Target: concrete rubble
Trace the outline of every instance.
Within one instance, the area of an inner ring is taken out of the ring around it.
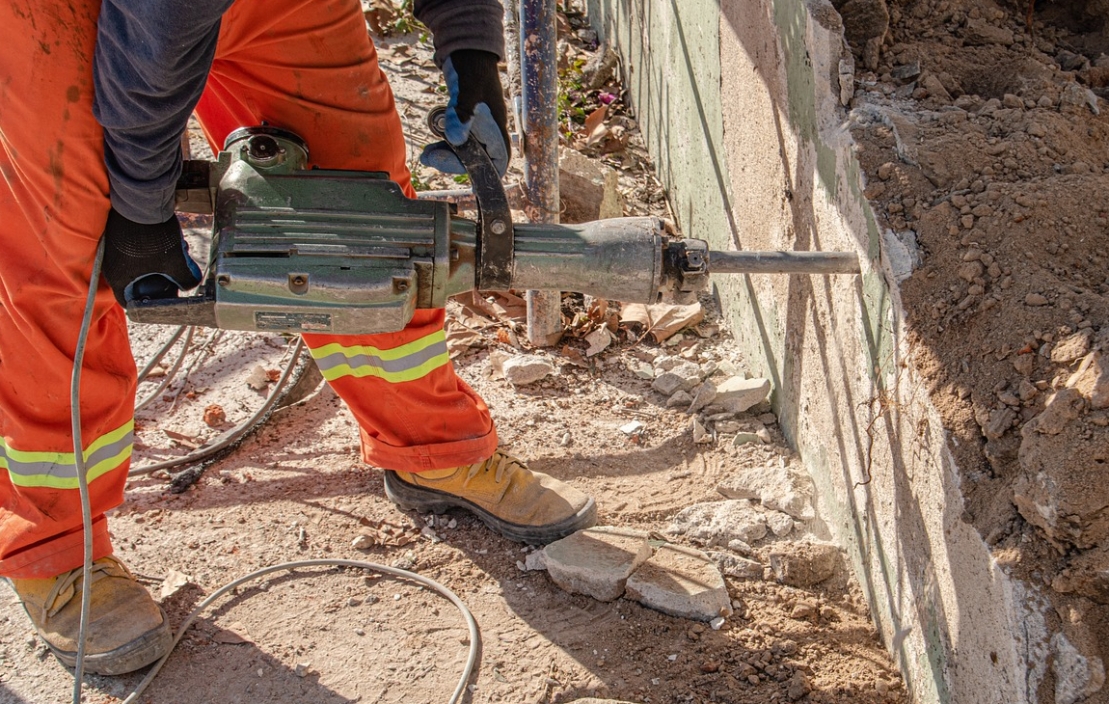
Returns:
[[[820,583],[834,576],[840,568],[842,560],[839,550],[833,543],[798,541],[769,552],[770,566],[776,580],[789,586],[800,587],[810,587]]]
[[[722,501],[694,504],[678,513],[665,530],[668,535],[683,536],[697,543],[710,546],[715,545],[723,546],[735,538],[747,543],[758,541],[767,535],[768,530],[765,513],[761,512],[745,500],[726,500]]]
[[[553,543],[538,551],[552,581],[567,592],[584,594],[606,603],[623,596],[670,615],[708,622],[731,614],[731,604],[721,571],[709,556],[695,549],[665,543],[653,550],[644,531],[602,526],[583,530]],[[738,574],[753,575],[756,569],[760,577],[763,569],[757,562],[722,554],[722,558]]]
[[[604,602],[613,601],[624,594],[626,582],[633,572],[651,557],[652,552],[646,531],[612,527],[597,527],[580,531],[548,545],[542,552],[548,575],[559,587],[568,592],[584,594]]]
[[[528,355],[517,355],[504,361],[502,369],[505,379],[514,386],[523,386],[536,382],[555,372],[555,366],[553,362],[543,357]]]
[[[745,412],[766,399],[770,391],[770,381],[762,378],[745,379],[741,377],[731,377],[716,385],[716,392],[713,402],[717,405],[723,406],[726,410],[732,413],[741,413]]]
[[[785,464],[783,460],[774,465],[744,467],[717,487],[718,492],[729,499],[756,499],[767,509],[782,512],[798,520],[812,520],[815,516],[811,500],[813,490],[811,478],[806,474]]]
[[[666,544],[658,548],[652,558],[629,577],[626,586],[626,596],[651,608],[673,616],[709,622],[721,616],[731,616],[732,608],[722,575],[707,555],[700,551],[670,544]]]
[[[573,149],[562,149],[559,155],[559,194],[561,201],[561,221],[565,223],[581,223],[601,219],[622,217],[624,204],[618,189],[618,175],[615,170],[591,159]]]

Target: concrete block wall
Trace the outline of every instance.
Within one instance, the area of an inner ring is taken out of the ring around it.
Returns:
[[[720,277],[714,282],[753,372],[773,380],[772,400],[784,429],[818,486],[818,510],[827,530],[844,546],[886,644],[902,670],[915,702],[1037,702],[1036,690],[1047,664],[1044,605],[1028,588],[1004,575],[975,529],[964,521],[958,473],[947,447],[948,437],[924,388],[901,361],[910,350],[897,289],[884,257],[881,234],[862,194],[864,185],[847,127],[850,116],[840,103],[840,73],[852,68],[841,38],[841,18],[825,0],[588,0],[594,26],[624,59],[625,80],[639,121],[684,233],[709,240],[715,249],[857,251],[863,263],[862,275],[832,277],[765,275]]]

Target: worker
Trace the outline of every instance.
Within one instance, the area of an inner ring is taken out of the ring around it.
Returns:
[[[310,166],[385,172],[413,197],[399,116],[367,31],[359,0],[189,0],[9,0],[0,5],[0,174],[0,574],[10,582],[39,634],[64,665],[74,666],[78,647],[81,592],[91,590],[85,669],[96,674],[125,674],[165,655],[172,640],[164,612],[112,552],[105,513],[121,503],[132,450],[136,375],[122,305],[130,298],[171,295],[197,285],[200,271],[188,255],[174,211],[174,189],[181,168],[180,139],[194,110],[211,145],[218,148],[233,129],[264,123],[303,135],[310,144]],[[455,373],[446,350],[442,309],[418,311],[403,332],[362,336],[303,335],[319,368],[359,422],[364,462],[384,470],[387,496],[402,508],[429,511],[458,506],[472,512],[492,529],[516,540],[543,544],[593,523],[596,506],[586,494],[536,471],[500,449],[486,403]],[[415,15],[431,29],[449,93],[447,138],[458,145],[472,132],[504,175],[509,155],[504,99],[496,65],[505,52],[499,0],[415,0]],[[97,291],[82,369],[80,413],[93,521],[93,565],[89,584],[82,583],[83,530],[71,430],[70,379],[89,286]],[[426,148],[423,163],[449,170],[462,169],[445,143]],[[98,242],[104,237],[103,280],[90,282]]]

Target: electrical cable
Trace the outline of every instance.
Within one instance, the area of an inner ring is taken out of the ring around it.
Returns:
[[[206,445],[182,457],[130,469],[129,476],[143,475],[188,464],[193,464],[207,460],[220,452],[231,448],[267,419],[281,398],[303,349],[303,341],[298,338],[291,355],[291,360],[261,407],[247,419],[218,437],[213,443]]]
[[[135,408],[136,413],[157,399],[173,380],[183,364],[189,350],[196,328],[195,326],[189,326],[182,350],[172,366],[165,374],[163,379],[156,389],[140,402],[136,403]],[[173,345],[187,329],[181,325],[170,339],[147,364],[137,377],[138,382],[145,380],[152,369],[166,355]]]
[[[187,617],[175,635],[170,651],[158,661],[130,695],[121,704],[131,704],[136,701],[159,672],[187,629],[206,608],[221,596],[247,582],[277,571],[291,571],[302,568],[323,566],[360,568],[384,573],[411,580],[429,587],[453,603],[461,613],[466,623],[469,635],[469,652],[462,674],[448,704],[457,704],[464,693],[477,660],[480,648],[480,633],[475,619],[465,603],[449,589],[433,579],[405,570],[369,562],[341,559],[316,559],[284,563],[259,569],[221,587],[198,605]]]
[[[72,439],[74,447],[74,458],[81,506],[84,558],[82,572],[82,588],[78,646],[75,665],[73,704],[80,704],[84,670],[84,663],[89,615],[91,571],[93,548],[91,505],[87,481],[81,423],[80,398],[80,384],[84,353],[95,305],[96,292],[99,282],[105,244],[101,237],[94,259],[84,313],[78,335],[74,356],[74,366],[72,371],[70,395]]]
[[[93,552],[91,502],[89,497],[81,429],[80,396],[81,369],[93,313],[105,242],[101,239],[95,257],[86,304],[74,356],[74,366],[71,377],[71,423],[81,507],[84,538],[84,557],[81,594],[81,614],[74,677],[73,704],[80,704],[83,686],[84,664],[89,615],[92,556]],[[430,588],[451,601],[462,614],[469,633],[469,653],[461,676],[448,704],[459,704],[476,663],[480,646],[480,633],[473,615],[457,595],[435,580],[406,570],[368,562],[340,559],[317,559],[282,563],[255,571],[223,586],[198,605],[188,616],[177,631],[170,649],[150,670],[132,694],[122,704],[133,704],[157,675],[190,625],[216,599],[247,582],[277,571],[289,571],[306,567],[327,566],[349,567],[372,570],[415,581]],[[242,425],[252,427],[254,422],[263,422],[275,404],[278,391],[290,375],[304,343],[299,338],[291,360],[263,409]],[[205,447],[208,456],[222,448]],[[220,443],[224,448],[233,441],[228,439]],[[155,467],[146,467],[143,472],[155,471]]]

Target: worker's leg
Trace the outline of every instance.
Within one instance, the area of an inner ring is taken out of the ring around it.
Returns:
[[[266,123],[293,131],[308,142],[311,164],[326,168],[385,171],[412,196],[405,144],[390,85],[381,71],[358,0],[297,0],[276,5],[258,0],[238,0],[224,16],[215,63],[197,111],[211,144],[218,149],[230,131],[240,127]],[[498,442],[485,402],[455,374],[445,343],[443,310],[419,310],[407,329],[389,334],[353,336],[303,335],[325,377],[352,410],[362,430],[364,460],[376,466],[411,472],[474,463],[490,457]]]
[[[70,378],[95,253],[110,206],[100,129],[92,115],[92,59],[99,0],[39,0],[0,3],[0,23],[6,35],[0,45],[0,274],[0,576],[8,577],[37,630],[64,663],[72,665],[76,655],[82,584],[78,574],[83,561],[83,530],[71,429]],[[121,502],[132,446],[135,369],[128,343],[125,319],[108,286],[99,284],[84,360],[79,400],[94,530],[92,597],[86,670],[108,675],[140,668],[164,654],[172,638],[160,610],[143,587],[112,556],[104,513]]]
[[[0,170],[4,179],[0,187],[0,468],[0,538],[0,575],[11,577],[49,577],[82,564],[81,516],[70,422],[70,382],[73,360],[96,248],[109,210],[101,131],[92,114],[92,60],[98,2],[0,3],[0,25],[6,28],[0,47]],[[83,441],[86,447],[95,530],[95,557],[111,553],[103,513],[121,502],[131,450],[135,369],[129,348],[124,314],[104,284],[98,293],[82,371],[81,408]]]
[[[528,470],[524,464],[496,450],[496,435],[485,403],[453,372],[443,332],[444,310],[419,311],[405,330],[396,333],[360,336],[303,335],[326,378],[351,408],[362,429],[363,457],[370,464],[389,469],[384,482],[389,497],[402,507],[437,512],[456,505],[471,511],[503,535],[531,542],[548,542],[594,522],[595,506],[588,496],[552,478]],[[264,122],[294,131],[308,141],[311,163],[328,168],[386,171],[412,196],[405,160],[405,146],[391,91],[382,73],[357,0],[299,0],[279,7],[259,0],[238,0],[224,18],[216,60],[198,111],[212,144],[220,146],[231,129]]]

